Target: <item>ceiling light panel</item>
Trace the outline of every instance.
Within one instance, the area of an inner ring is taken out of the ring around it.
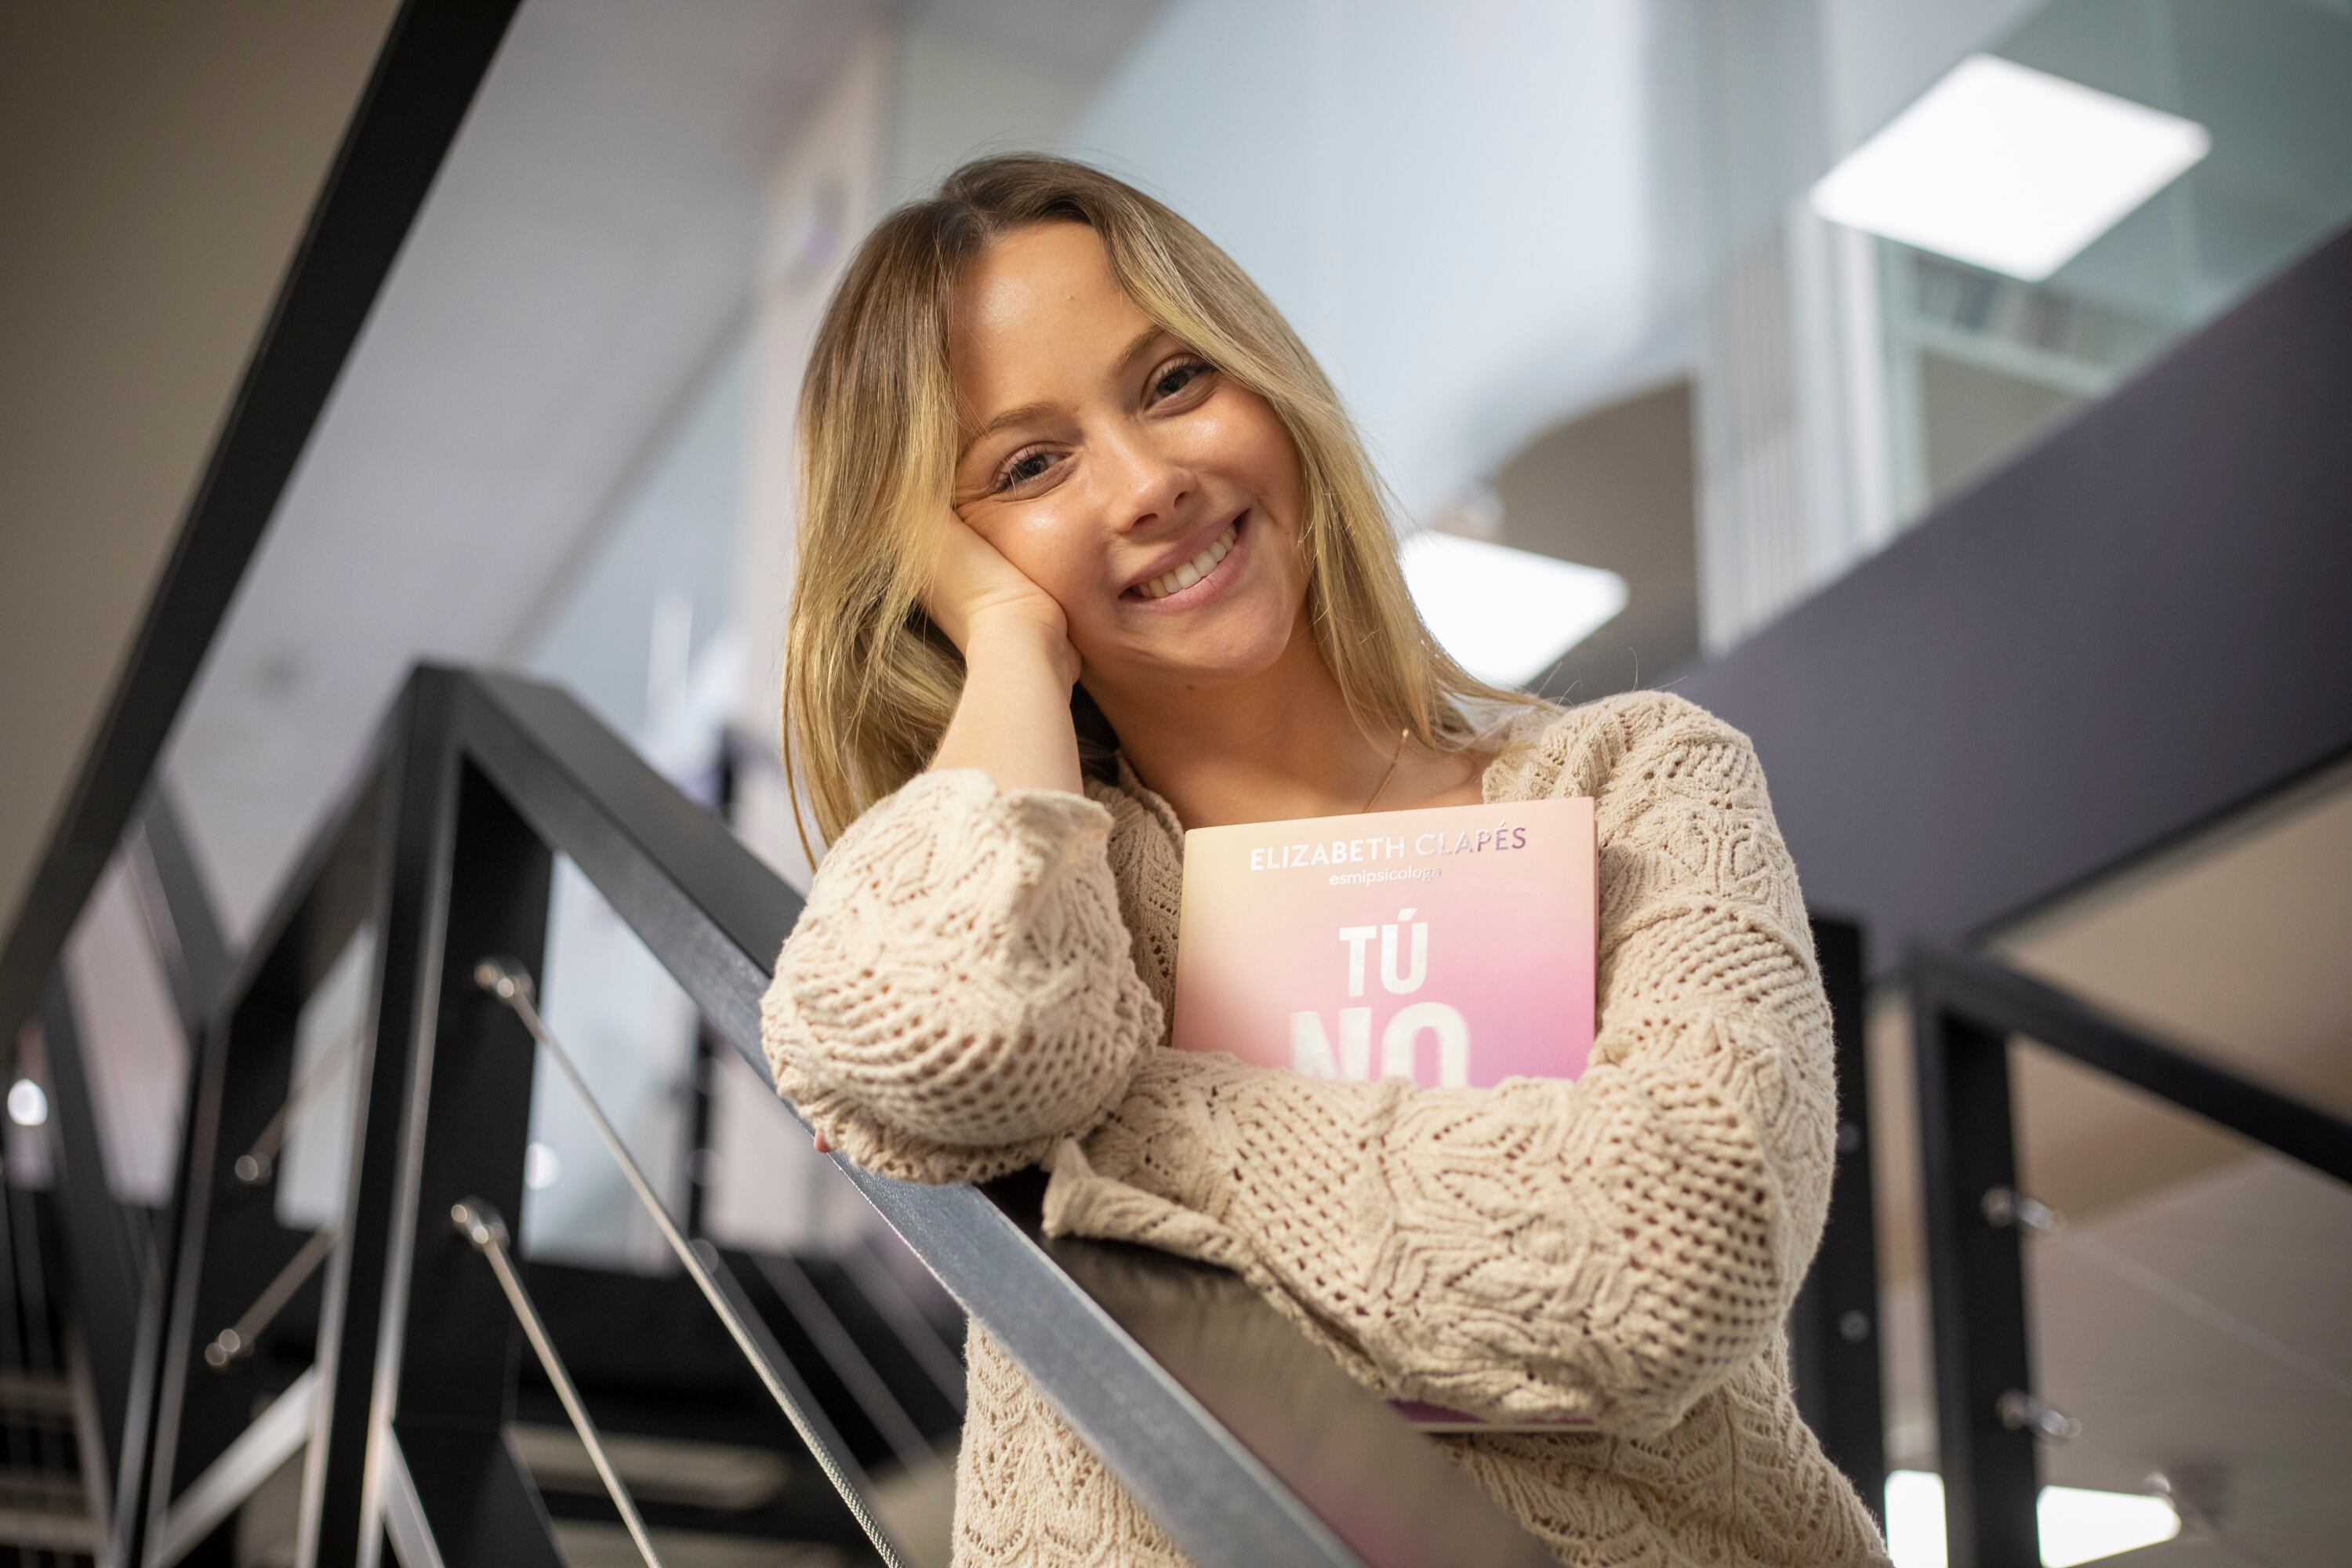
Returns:
[[[1496,686],[1520,687],[1545,672],[1563,654],[1617,615],[1628,600],[1625,580],[1615,573],[1458,535],[1421,531],[1405,538],[1401,551],[1406,582],[1424,622],[1448,653],[1470,673]]]
[[[1964,61],[1822,179],[1811,193],[1814,211],[1833,221],[2032,282],[2045,279],[2207,154],[2211,142],[2205,126],[1993,56],[1978,55]]]

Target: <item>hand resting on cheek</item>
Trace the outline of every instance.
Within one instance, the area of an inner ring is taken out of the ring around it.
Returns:
[[[970,659],[974,637],[1006,634],[1033,639],[1052,656],[1057,667],[1066,666],[1068,681],[1076,683],[1079,658],[1069,641],[1067,618],[1061,605],[950,509],[938,533],[927,582],[920,601],[926,613]]]
[[[974,658],[976,638],[982,659],[992,658],[997,647],[1024,648],[1032,657],[1040,651],[1065,695],[1078,675],[1079,658],[1068,638],[1066,616],[1061,605],[950,509],[937,535],[933,558],[920,602],[926,614],[947,634],[969,662]],[[951,732],[934,765],[950,765],[957,738]],[[834,1147],[822,1131],[813,1131],[814,1148],[820,1155]]]

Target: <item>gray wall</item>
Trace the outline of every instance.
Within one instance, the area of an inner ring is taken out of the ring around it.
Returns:
[[[261,0],[224,8],[103,0],[61,5],[0,5],[0,338],[7,361],[0,393],[0,931],[8,929],[247,357],[395,7],[391,0]]]

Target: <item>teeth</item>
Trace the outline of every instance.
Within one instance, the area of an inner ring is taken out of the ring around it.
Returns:
[[[1192,585],[1208,574],[1235,546],[1236,528],[1231,525],[1196,557],[1168,573],[1138,585],[1136,592],[1144,599],[1158,599]]]

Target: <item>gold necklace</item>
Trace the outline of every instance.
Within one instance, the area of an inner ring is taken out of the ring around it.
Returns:
[[[1401,730],[1398,742],[1386,771],[1371,794],[1359,809],[1359,814],[1368,812],[1391,779],[1401,759],[1402,746],[1410,735],[1409,730]]]

